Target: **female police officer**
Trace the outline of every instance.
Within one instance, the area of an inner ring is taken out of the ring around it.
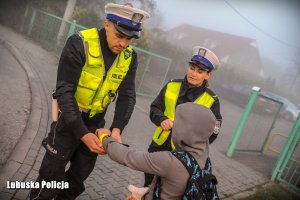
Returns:
[[[66,43],[61,55],[58,68],[56,88],[56,93],[60,114],[57,122],[52,124],[50,132],[47,138],[42,142],[46,149],[46,153],[43,159],[39,172],[38,182],[44,181],[48,182],[53,181],[59,182],[64,181],[69,183],[69,189],[62,190],[41,188],[32,190],[30,196],[31,199],[52,199],[54,196],[57,199],[74,199],[82,193],[85,188],[83,183],[92,171],[96,163],[97,155],[105,153],[96,135],[98,130],[104,126],[105,122],[104,118],[108,105],[117,97],[114,119],[111,126],[112,136],[119,142],[123,141],[120,136],[121,132],[128,122],[133,111],[136,100],[135,87],[135,77],[137,66],[137,55],[131,45],[133,38],[139,38],[141,30],[141,23],[150,16],[148,13],[139,9],[134,8],[130,5],[107,4],[105,7],[106,19],[101,30],[95,28],[82,31],[70,37]],[[71,164],[67,172],[64,171],[69,160]]]
[[[217,120],[217,122],[214,133],[210,136],[209,141],[211,144],[216,138],[220,129],[222,118],[220,111],[220,104],[218,98],[212,90],[208,88],[208,79],[210,78],[212,71],[217,69],[220,64],[216,55],[210,50],[204,47],[198,46],[193,48],[193,54],[188,67],[186,75],[183,79],[177,79],[169,81],[162,89],[156,99],[152,102],[150,112],[150,119],[157,127],[154,133],[148,152],[167,151],[174,149],[171,138],[172,134],[171,131],[173,126],[175,107],[186,102],[193,102],[204,106],[211,109]],[[153,178],[153,175],[145,173],[145,181],[144,185],[145,187],[149,186]]]

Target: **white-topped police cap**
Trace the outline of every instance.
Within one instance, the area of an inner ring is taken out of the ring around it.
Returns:
[[[119,4],[109,3],[105,5],[105,9],[106,19],[107,19],[113,22],[117,30],[123,34],[131,38],[139,38],[140,36],[140,32],[142,29],[142,23],[151,16],[146,12],[137,8],[135,8],[130,4],[121,5]]]
[[[218,68],[220,64],[218,57],[210,50],[204,47],[199,46],[195,46],[193,49],[193,55],[190,62],[188,63],[196,65],[200,68],[206,71],[210,71],[218,69]]]

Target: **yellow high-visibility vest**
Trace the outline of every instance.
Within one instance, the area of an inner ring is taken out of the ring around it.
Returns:
[[[97,28],[89,29],[80,32],[83,39],[85,49],[86,59],[85,65],[83,67],[75,95],[75,97],[79,107],[84,110],[90,110],[90,114],[89,117],[93,117],[97,112],[103,112],[108,105],[113,101],[116,96],[118,88],[126,75],[129,69],[130,64],[132,59],[132,46],[129,46],[120,53],[115,60],[108,72],[105,75],[105,67],[102,53]]]
[[[165,96],[165,108],[164,115],[173,121],[174,121],[175,117],[175,108],[177,100],[179,95],[180,89],[182,83],[180,82],[169,82],[166,89]],[[161,126],[158,126],[155,130],[152,140],[158,145],[161,146],[167,139],[170,133],[170,130],[166,131],[163,130]],[[210,108],[214,102],[216,100],[207,92],[205,92],[195,100],[194,103],[205,106],[205,107]],[[174,146],[172,143],[172,147],[174,150]]]

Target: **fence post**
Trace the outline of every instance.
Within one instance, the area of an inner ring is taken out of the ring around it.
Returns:
[[[37,9],[33,8],[32,15],[30,21],[29,27],[28,30],[27,35],[31,35],[31,34],[35,20],[36,16],[36,10]]]
[[[300,127],[300,115],[299,113],[297,119],[295,122],[287,140],[281,153],[273,171],[272,174],[271,180],[273,181],[277,178],[279,174],[281,174],[286,167],[286,166],[292,155],[300,138],[300,131],[299,133]]]
[[[68,38],[72,35],[74,34],[75,30],[77,23],[76,25],[76,20],[72,20],[74,21],[70,24],[69,30],[67,34],[67,38]]]
[[[164,75],[164,77],[162,81],[162,86],[163,86],[166,80],[167,75],[169,71],[172,61],[173,60],[169,60],[169,63],[166,71]],[[162,88],[161,86],[160,90]]]
[[[227,154],[228,157],[231,157],[236,147],[238,141],[241,135],[244,128],[246,122],[249,116],[251,110],[261,89],[258,87],[254,86],[251,93],[247,104],[241,117],[233,135],[231,141],[231,143],[228,149]]]
[[[24,29],[26,18],[27,20],[28,12],[29,8],[27,4],[25,12],[24,17],[22,20],[22,23],[20,28],[20,32],[22,33]]]
[[[268,143],[271,133],[272,129],[273,130],[275,123],[279,117],[280,112],[283,106],[283,104],[284,103],[280,102],[280,106],[276,113],[271,125],[271,127],[268,132],[267,135],[267,136],[261,149],[261,152],[264,154],[267,150],[267,146],[266,144]]]
[[[150,55],[149,55],[146,62],[146,66],[141,78],[137,91],[139,91],[144,79],[144,77],[146,73],[148,70],[152,56]]]

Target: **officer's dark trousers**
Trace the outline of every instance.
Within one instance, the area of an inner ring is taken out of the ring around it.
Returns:
[[[53,199],[51,198],[68,200],[69,199],[74,199],[78,196],[85,190],[84,183],[83,183],[88,177],[92,171],[95,165],[97,157],[97,154],[93,153],[79,140],[77,140],[69,133],[61,131],[54,134],[54,129],[55,124],[52,123],[50,132],[47,138],[43,141],[43,145],[46,149],[46,153],[44,157],[39,171],[39,175],[36,181],[41,183],[43,181],[49,182],[54,181],[59,182],[63,181],[69,183],[69,189],[50,189],[46,188],[32,189],[30,195],[30,199]],[[69,169],[65,173],[66,166],[70,160],[70,165]]]
[[[152,141],[148,149],[148,151],[149,153],[161,151],[171,151],[172,149],[171,144],[170,140],[171,142],[171,134],[170,134],[167,140],[162,146],[158,146],[155,142]],[[144,173],[145,180],[144,185],[144,187],[148,187],[151,183],[154,177],[154,175],[152,174]]]

